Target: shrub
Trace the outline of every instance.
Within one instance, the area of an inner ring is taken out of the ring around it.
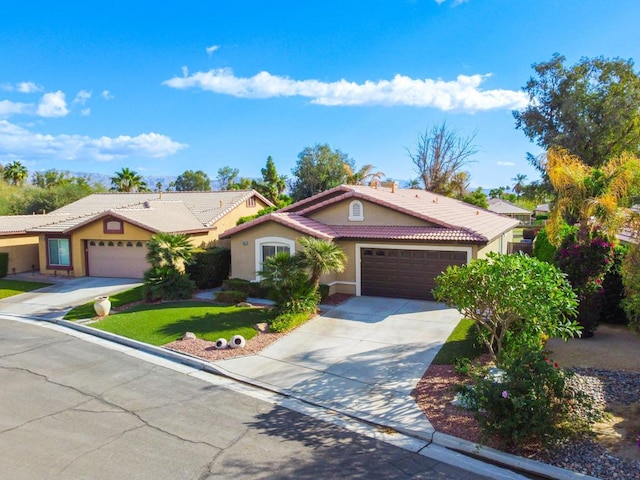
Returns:
[[[275,206],[273,207],[266,207],[260,210],[255,214],[253,215],[240,217],[237,221],[236,226],[246,223],[252,220],[268,214],[275,211],[280,207]]]
[[[302,312],[303,313],[285,313],[278,316],[271,322],[269,327],[270,331],[275,333],[284,332],[291,330],[306,322],[311,318],[311,314]]]
[[[230,278],[232,279],[227,279],[222,282],[222,291],[231,290],[240,291],[246,293],[248,297],[267,298],[268,294],[268,290],[262,286],[259,282],[251,282],[247,280],[236,278]]]
[[[195,283],[191,280],[187,274],[183,274],[171,267],[154,267],[144,273],[144,296],[146,301],[167,300],[184,300],[192,298],[195,288]]]
[[[228,278],[230,268],[231,258],[229,249],[218,247],[214,247],[202,251],[196,252],[193,256],[190,264],[186,265],[186,271],[199,289],[208,289],[218,287]]]
[[[323,302],[329,296],[330,286],[325,284],[321,284],[318,289],[320,297],[320,301]]]
[[[556,250],[556,247],[549,242],[547,234],[546,229],[542,228],[538,233],[533,244],[533,253],[534,257],[549,264],[553,264],[553,257]]]
[[[619,245],[614,248],[612,265],[609,271],[605,275],[602,282],[603,292],[601,319],[602,323],[618,324],[628,324],[628,319],[622,307],[622,302],[624,298],[624,288],[621,270],[622,262],[628,250],[626,246]]]
[[[484,439],[491,437],[510,447],[522,446],[526,441],[545,444],[554,439],[587,431],[590,424],[600,416],[591,399],[567,381],[572,374],[568,373],[547,361],[542,352],[526,352],[521,356],[500,364],[501,369],[504,373],[501,379],[490,375],[485,367],[472,373],[472,387],[462,388],[464,397],[479,423]]]
[[[0,278],[3,278],[7,276],[8,272],[8,266],[9,254],[5,252],[0,252]]]
[[[225,291],[216,292],[214,295],[214,300],[219,303],[236,305],[236,304],[247,301],[247,295],[245,292],[234,290],[223,290]]]

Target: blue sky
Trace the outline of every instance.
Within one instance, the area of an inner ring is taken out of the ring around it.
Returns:
[[[565,55],[570,65],[584,56],[638,58],[640,3],[635,0],[459,0],[281,1],[115,2],[5,2],[0,20],[0,164],[19,159],[30,171],[56,169],[110,174],[126,166],[144,175],[177,175],[188,169],[203,169],[213,179],[221,166],[238,167],[242,176],[258,178],[269,154],[280,172],[290,176],[300,150],[324,142],[354,158],[356,165],[373,164],[392,179],[416,178],[407,150],[413,150],[420,133],[444,120],[463,137],[476,133],[477,161],[468,166],[472,185],[487,188],[512,184],[516,174],[526,174],[531,181],[539,177],[525,160],[526,151],[536,154],[542,151],[516,129],[511,111],[527,102],[521,89],[533,72],[530,64],[550,59],[555,51]]]

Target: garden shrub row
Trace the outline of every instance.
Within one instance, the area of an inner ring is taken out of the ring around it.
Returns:
[[[222,291],[233,290],[243,292],[249,297],[264,298],[268,298],[268,289],[264,288],[260,283],[237,278],[232,278],[222,281]]]
[[[270,323],[270,331],[276,333],[286,332],[291,330],[303,324],[309,320],[312,316],[312,314],[302,312],[304,313],[285,313],[278,316]]]
[[[195,253],[190,264],[185,267],[185,271],[195,283],[198,289],[207,289],[219,287],[223,282],[229,276],[231,260],[230,250],[225,248],[218,247],[214,247]]]
[[[235,305],[236,304],[247,301],[247,296],[246,292],[235,290],[225,290],[214,293],[214,300],[219,303]]]

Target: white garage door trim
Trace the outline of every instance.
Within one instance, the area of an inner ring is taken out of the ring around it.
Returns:
[[[394,244],[372,243],[356,243],[355,249],[356,271],[356,296],[361,296],[361,288],[362,284],[361,277],[361,250],[367,248],[391,249],[400,250],[414,250],[437,251],[447,251],[466,252],[467,256],[467,263],[471,261],[472,255],[472,247],[453,246],[441,245],[402,245]]]
[[[146,242],[139,240],[120,240],[116,241],[104,240],[86,240],[87,256],[87,270],[88,276],[107,277],[142,278],[143,272],[149,268],[149,265],[145,258],[147,253]]]

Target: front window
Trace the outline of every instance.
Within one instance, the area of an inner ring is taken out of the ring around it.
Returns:
[[[291,254],[289,245],[273,245],[263,244],[262,247],[262,263],[268,258],[277,254],[278,253],[286,253]]]
[[[258,272],[262,269],[263,262],[268,258],[278,253],[287,253],[290,255],[295,255],[295,241],[284,237],[274,237],[263,237],[255,239],[255,264],[256,280],[260,280]]]
[[[70,246],[68,238],[48,238],[48,255],[49,265],[53,267],[71,267],[70,254]]]

